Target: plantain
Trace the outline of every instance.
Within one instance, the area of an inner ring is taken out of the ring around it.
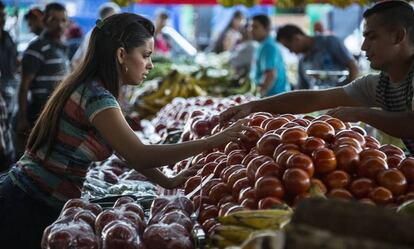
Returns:
[[[214,235],[218,235],[223,237],[227,240],[236,243],[234,244],[239,244],[246,240],[254,230],[251,229],[246,227],[234,225],[222,225],[217,227],[214,231]]]
[[[248,227],[254,229],[278,229],[280,228],[289,221],[292,213],[292,211],[290,210],[274,209],[270,209],[268,210],[241,211],[230,214],[231,215],[218,217],[219,222],[225,225],[235,225]]]

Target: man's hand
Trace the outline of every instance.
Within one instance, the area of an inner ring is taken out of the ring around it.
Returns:
[[[337,118],[345,122],[357,122],[361,121],[361,115],[366,112],[365,111],[369,110],[369,108],[363,107],[337,107],[327,112],[327,115]]]
[[[232,107],[224,111],[220,114],[220,123],[223,124],[224,124],[230,121],[236,121],[248,115],[253,111],[252,102],[251,102]]]

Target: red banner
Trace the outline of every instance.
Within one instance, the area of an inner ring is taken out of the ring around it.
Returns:
[[[183,4],[202,5],[210,5],[217,4],[217,0],[138,0],[138,3],[141,4]],[[273,4],[274,2],[274,0],[260,0],[261,4]]]

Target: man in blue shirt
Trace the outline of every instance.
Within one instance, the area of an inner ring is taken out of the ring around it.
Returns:
[[[277,35],[277,40],[292,52],[298,54],[303,54],[299,61],[299,66],[298,70],[299,80],[298,84],[301,89],[313,88],[312,81],[309,75],[306,74],[306,70],[331,71],[339,71],[348,70],[349,74],[347,79],[340,83],[344,84],[353,81],[358,75],[358,68],[353,57],[338,38],[334,36],[325,36],[317,35],[313,37],[307,35],[298,27],[294,25],[287,25],[279,28]]]
[[[260,92],[262,96],[269,96],[288,91],[290,90],[290,86],[287,80],[285,66],[283,59],[274,39],[270,34],[271,28],[271,22],[268,16],[264,15],[257,15],[252,18],[251,29],[253,39],[260,43],[255,55],[254,62],[252,66],[251,77],[260,87]]]

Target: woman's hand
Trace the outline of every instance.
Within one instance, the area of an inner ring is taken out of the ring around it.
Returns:
[[[184,185],[188,178],[194,176],[201,167],[202,166],[193,166],[189,168],[184,170],[183,170],[175,176],[171,178],[170,177],[169,188],[172,189],[173,189]]]
[[[212,142],[213,147],[217,147],[221,145],[232,141],[235,142],[239,140],[240,139],[247,139],[247,136],[242,132],[245,131],[250,131],[254,132],[255,130],[247,125],[247,123],[251,120],[249,119],[241,119],[232,124],[221,132],[214,135],[209,138]]]

